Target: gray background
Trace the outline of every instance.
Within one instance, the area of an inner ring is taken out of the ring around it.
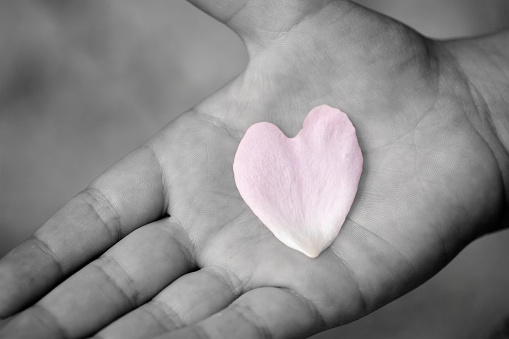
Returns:
[[[107,0],[101,1],[65,0],[0,0],[0,256],[28,236],[70,198],[115,161],[152,135],[174,117],[216,90],[242,70],[246,62],[246,54],[240,41],[232,32],[183,1],[163,0]],[[488,338],[509,314],[509,264],[509,230],[480,239],[468,247],[445,269],[421,287],[367,317],[348,325],[320,334],[317,338]],[[509,2],[502,0],[481,1],[477,0],[364,0],[359,2],[395,17],[429,36],[440,38],[459,37],[494,31],[509,24]]]

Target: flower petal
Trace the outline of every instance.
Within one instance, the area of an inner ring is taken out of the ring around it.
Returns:
[[[355,197],[362,170],[363,158],[356,136],[355,129],[345,113],[325,105],[313,108],[304,121],[303,128],[295,138],[287,138],[274,124],[263,122],[252,125],[246,132],[238,147],[233,166],[236,184],[241,196],[254,213],[272,232],[284,244],[314,259],[335,240],[343,224]]]

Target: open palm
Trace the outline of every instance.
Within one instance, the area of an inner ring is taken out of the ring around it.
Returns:
[[[245,42],[251,58],[245,71],[227,86],[169,124],[151,140],[115,165],[64,207],[29,240],[11,252],[0,263],[0,316],[9,316],[42,296],[42,300],[15,316],[0,332],[21,337],[84,337],[98,332],[100,337],[147,338],[160,335],[170,337],[224,338],[292,337],[309,335],[357,319],[419,285],[450,261],[455,254],[501,217],[503,198],[502,179],[497,160],[475,122],[480,113],[463,76],[446,57],[445,46],[427,40],[398,23],[346,1],[287,1],[240,1],[231,8],[219,1],[212,5],[196,1],[198,5],[236,30]],[[347,112],[356,128],[364,159],[364,169],[356,199],[337,240],[315,260],[280,243],[243,202],[233,180],[232,162],[239,142],[249,125],[263,120],[277,124],[289,137],[297,134],[310,108],[324,103]]]

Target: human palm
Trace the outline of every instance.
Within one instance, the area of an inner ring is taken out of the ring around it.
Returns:
[[[464,78],[446,58],[441,46],[390,20],[345,1],[312,3],[290,1],[265,7],[248,2],[233,15],[223,15],[227,10],[212,5],[198,4],[236,29],[246,43],[251,58],[245,71],[227,86],[165,127],[159,134],[103,174],[85,191],[78,195],[28,241],[3,259],[0,269],[0,281],[6,281],[6,289],[0,293],[3,315],[10,315],[50,289],[59,281],[65,280],[33,306],[16,316],[2,330],[23,335],[82,337],[99,331],[101,337],[148,337],[160,335],[180,337],[285,337],[304,336],[357,319],[405,293],[438,271],[469,242],[484,232],[500,215],[503,194],[499,166],[489,146],[474,123],[479,113]],[[277,124],[289,137],[296,134],[310,109],[324,103],[345,111],[355,126],[364,158],[364,169],[355,201],[337,240],[315,260],[281,244],[244,203],[234,183],[232,165],[237,146],[248,126],[264,120]],[[74,275],[66,277],[88,263]]]

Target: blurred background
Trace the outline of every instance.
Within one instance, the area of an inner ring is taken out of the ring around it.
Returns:
[[[115,0],[93,1],[71,0],[0,1],[0,257],[27,237],[69,199],[114,162],[152,135],[173,118],[218,89],[242,70],[248,60],[242,43],[231,31],[182,0]],[[500,332],[509,314],[509,230],[482,238],[470,245],[445,269],[421,287],[365,318],[345,326],[317,335],[314,339],[337,338],[347,339],[358,338],[507,338]],[[444,39],[477,35],[509,27],[509,1],[502,0],[358,0],[361,4],[387,14],[413,27],[427,36]]]

